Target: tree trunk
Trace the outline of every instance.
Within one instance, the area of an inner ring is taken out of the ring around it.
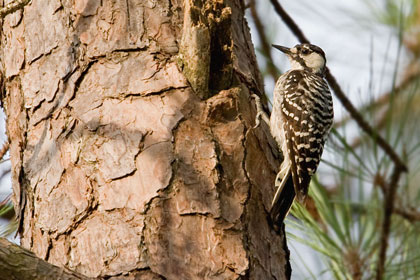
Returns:
[[[44,1],[34,0],[22,10],[5,17],[2,32],[2,60],[5,92],[4,103],[10,147],[15,208],[20,215],[21,245],[53,264],[71,269],[91,277],[109,277],[138,279],[286,279],[290,273],[287,248],[283,235],[276,234],[269,226],[266,218],[274,190],[274,178],[279,162],[273,157],[265,136],[266,128],[253,129],[256,109],[250,97],[252,93],[260,94],[262,88],[247,24],[244,18],[244,3],[239,0],[134,1],[90,0]]]
[[[67,271],[66,269],[55,266],[37,258],[33,253],[10,242],[3,238],[0,238],[0,280],[30,280],[45,279],[76,280],[88,280],[94,278],[89,278],[71,271]]]

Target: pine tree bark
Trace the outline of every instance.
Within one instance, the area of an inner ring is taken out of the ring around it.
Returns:
[[[93,278],[89,278],[71,271],[53,265],[36,257],[33,253],[25,249],[14,244],[3,238],[0,238],[0,280],[30,280],[45,279],[76,280],[84,280],[95,279]]]
[[[286,279],[290,273],[287,247],[283,236],[271,231],[266,218],[273,193],[275,173],[279,164],[269,147],[264,126],[254,130],[255,106],[250,96],[253,92],[261,95],[262,83],[259,75],[247,24],[244,18],[244,4],[241,0],[103,1],[90,0],[44,1],[34,0],[22,10],[7,16],[3,22],[1,43],[5,94],[3,98],[10,146],[15,209],[20,219],[21,245],[52,264],[70,269],[91,277],[109,277],[133,279]]]

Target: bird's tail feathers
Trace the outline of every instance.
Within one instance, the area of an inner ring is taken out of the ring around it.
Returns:
[[[290,210],[295,197],[296,196],[293,181],[290,172],[288,172],[281,182],[281,183],[277,190],[273,200],[270,212],[270,218],[272,223],[275,228],[281,228],[284,220]]]

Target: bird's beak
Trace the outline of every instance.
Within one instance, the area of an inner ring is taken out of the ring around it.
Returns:
[[[284,47],[285,46],[275,45],[273,44],[272,46],[277,49],[281,51],[287,55],[291,54],[290,48]]]

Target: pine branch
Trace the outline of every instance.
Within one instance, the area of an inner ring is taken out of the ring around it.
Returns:
[[[249,6],[250,4],[250,7],[251,15],[254,21],[254,23],[256,27],[257,33],[261,43],[262,54],[266,57],[267,63],[267,68],[268,72],[273,79],[275,81],[276,81],[280,73],[273,63],[273,60],[271,52],[271,46],[268,41],[267,37],[264,31],[264,27],[259,16],[257,11],[256,8],[255,0],[251,0]]]
[[[3,18],[9,14],[16,12],[16,11],[21,9],[28,4],[31,0],[17,0],[8,4],[0,10],[0,18]]]
[[[7,139],[6,141],[3,145],[0,151],[0,160],[3,159],[4,155],[6,154],[9,149],[9,142]]]
[[[379,98],[373,102],[359,109],[362,114],[379,108],[389,103],[391,96],[398,96],[402,92],[410,85],[412,85],[420,76],[420,71],[416,71],[408,75],[400,82],[398,86],[387,92],[381,94]],[[342,119],[334,123],[334,127],[337,128],[346,125],[352,118],[349,116],[347,116]]]
[[[394,213],[399,215],[405,219],[412,223],[420,221],[420,212],[415,210],[416,209],[410,209],[408,210],[400,208],[395,208]]]
[[[289,28],[293,33],[299,40],[302,43],[309,43],[309,41],[304,34],[300,28],[295,22],[288,14],[283,8],[277,0],[270,0],[277,13],[283,21]]]
[[[395,166],[390,182],[386,189],[384,202],[383,206],[384,208],[384,215],[382,224],[382,228],[380,240],[380,245],[379,256],[377,265],[376,269],[376,279],[379,280],[383,279],[383,277],[385,270],[386,252],[388,247],[388,243],[391,225],[391,218],[394,211],[396,192],[398,186],[398,182],[402,172],[397,166]]]

